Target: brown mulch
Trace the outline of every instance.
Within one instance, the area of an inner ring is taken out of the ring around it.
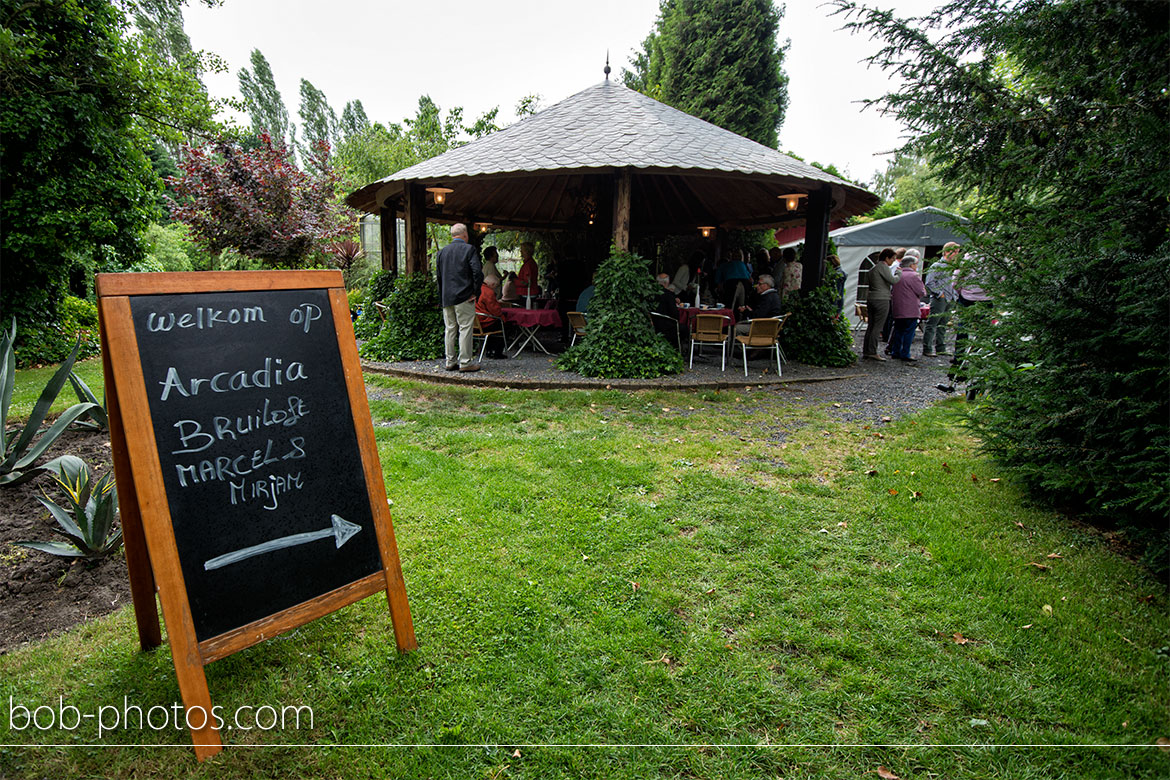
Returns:
[[[29,482],[0,489],[0,619],[0,653],[5,653],[22,644],[42,639],[90,619],[112,612],[130,602],[129,580],[124,556],[120,552],[94,564],[59,557],[14,545],[14,541],[53,541],[62,538],[53,532],[57,524],[36,498],[43,491],[56,500],[63,500],[51,476],[41,475]],[[69,429],[46,453],[49,458],[68,453],[79,456],[100,474],[112,469],[108,434]]]

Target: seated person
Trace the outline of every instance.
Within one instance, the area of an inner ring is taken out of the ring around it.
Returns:
[[[499,299],[505,302],[513,302],[518,300],[519,296],[516,289],[516,276],[515,272],[508,272],[505,277],[502,283]]]
[[[498,250],[493,246],[488,246],[483,251],[482,272],[485,278],[489,275],[495,275],[499,280],[503,276],[498,269],[497,263],[498,261]]]
[[[507,357],[504,351],[504,339],[502,309],[496,294],[500,284],[499,277],[493,274],[485,275],[476,306],[477,315],[489,315],[487,316],[478,316],[480,326],[485,333],[492,334],[487,337],[487,357],[498,359]]]
[[[689,286],[690,282],[691,273],[689,264],[685,260],[680,262],[673,278],[669,286],[670,290],[677,296],[681,297],[685,294]]]
[[[754,318],[759,319],[777,317],[781,316],[782,310],[781,296],[775,288],[775,283],[772,275],[764,274],[759,277],[756,286],[759,298],[754,306],[743,306],[740,311],[744,319],[735,325],[735,334],[748,336],[750,329],[750,320]]]

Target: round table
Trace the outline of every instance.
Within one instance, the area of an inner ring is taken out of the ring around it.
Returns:
[[[693,329],[693,325],[695,317],[700,314],[710,314],[721,315],[729,317],[734,321],[732,310],[728,308],[697,308],[692,306],[678,308],[680,325],[689,331]]]
[[[562,319],[558,311],[554,309],[539,309],[503,308],[501,313],[505,321],[515,323],[521,332],[506,349],[510,351],[523,340],[516,352],[522,351],[530,342],[534,348],[551,355],[536,336],[541,327],[558,327],[562,326]]]

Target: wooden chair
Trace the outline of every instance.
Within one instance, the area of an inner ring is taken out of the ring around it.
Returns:
[[[777,363],[777,376],[782,376],[782,366],[783,354],[779,344],[779,339],[784,323],[791,314],[786,314],[782,317],[776,318],[763,318],[750,320],[750,329],[747,335],[736,334],[735,338],[742,348],[745,378],[748,374],[747,365],[747,349],[774,349]]]
[[[387,322],[388,307],[386,304],[380,301],[376,301],[373,305],[380,320],[383,322]]]
[[[569,323],[572,334],[572,338],[570,346],[574,346],[579,337],[583,338],[586,331],[586,320],[583,312],[572,311],[567,313]]]
[[[866,303],[857,302],[855,305],[855,317],[857,318],[858,322],[854,329],[856,331],[861,329],[868,324],[868,311]]]
[[[694,331],[691,335],[690,360],[690,368],[693,369],[696,342],[699,346],[700,355],[704,344],[719,344],[721,352],[721,369],[725,372],[731,322],[731,318],[726,315],[718,314],[696,314],[694,322]]]
[[[477,310],[475,318],[473,320],[473,345],[476,339],[482,340],[478,361],[482,363],[486,349],[486,345],[490,337],[498,334],[501,339],[504,339],[502,320],[491,315]],[[500,330],[485,330],[483,326],[482,320],[500,323]]]

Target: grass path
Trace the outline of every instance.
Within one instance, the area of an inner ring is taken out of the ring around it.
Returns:
[[[1148,746],[1169,734],[1170,621],[1165,590],[1093,532],[1026,505],[1017,488],[982,457],[946,405],[878,428],[839,421],[827,410],[794,403],[792,391],[721,393],[526,392],[435,387],[371,378],[371,403],[420,649],[397,657],[384,600],[376,597],[207,667],[212,698],[228,712],[244,705],[307,705],[313,709],[313,728],[224,733],[229,749],[205,766],[196,766],[184,731],[114,730],[101,744],[178,744],[179,748],[0,748],[0,776],[607,778],[876,777],[880,765],[902,777],[1166,777],[1170,756]],[[0,699],[36,705],[64,701],[90,713],[107,704],[171,705],[178,697],[169,653],[137,654],[132,615],[125,610],[56,639],[0,658]],[[97,728],[13,731],[5,720],[2,742],[93,745]],[[311,749],[281,745],[433,744],[426,748]]]

